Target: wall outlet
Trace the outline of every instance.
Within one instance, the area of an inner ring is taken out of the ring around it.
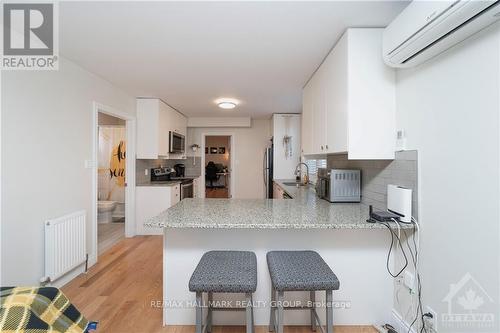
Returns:
[[[425,327],[429,333],[438,333],[437,326],[437,320],[438,322],[437,314],[433,309],[428,306],[426,307],[426,311],[425,313],[430,315],[428,315],[424,316],[424,323]]]
[[[414,288],[414,276],[411,272],[407,271],[405,271],[404,274],[403,284],[412,291]]]

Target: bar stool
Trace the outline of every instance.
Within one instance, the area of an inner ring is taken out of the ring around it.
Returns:
[[[257,262],[255,253],[243,251],[211,251],[204,254],[193,273],[189,282],[189,290],[196,293],[196,333],[201,333],[205,331],[211,332],[212,324],[212,311],[246,311],[246,333],[254,333],[253,317],[252,294],[256,291],[257,283]],[[230,308],[213,306],[213,293],[244,293],[246,297],[246,307]],[[203,293],[208,293],[208,306],[207,316],[205,321],[206,325],[203,325],[202,311],[203,307]]]
[[[272,284],[271,295],[272,303],[269,328],[271,332],[283,333],[283,314],[284,310],[309,310],[311,315],[311,330],[316,331],[317,323],[323,333],[325,332],[320,321],[314,304],[315,300],[316,291],[324,290],[326,293],[326,333],[333,333],[333,290],[338,290],[340,284],[337,277],[326,263],[317,252],[311,251],[272,251],[267,253],[267,262]],[[310,291],[310,296],[311,306],[297,307],[283,307],[284,291]]]

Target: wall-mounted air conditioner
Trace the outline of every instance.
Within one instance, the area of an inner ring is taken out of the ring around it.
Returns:
[[[383,54],[384,60],[390,67],[412,67],[424,62],[500,19],[500,1],[462,0],[442,1],[414,0],[385,30],[383,36]]]

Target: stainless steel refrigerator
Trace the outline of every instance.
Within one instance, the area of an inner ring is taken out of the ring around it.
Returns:
[[[264,153],[263,162],[263,177],[265,188],[265,192],[266,198],[271,199],[273,198],[273,146],[272,139],[270,145],[266,149]]]

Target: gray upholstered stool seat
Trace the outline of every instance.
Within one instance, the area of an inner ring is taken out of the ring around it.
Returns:
[[[211,292],[242,293],[255,292],[257,285],[257,269],[256,256],[253,252],[239,251],[210,251],[203,255],[189,282],[189,290],[193,292]]]
[[[256,291],[257,285],[257,261],[255,253],[244,251],[211,251],[204,254],[193,273],[189,282],[189,290],[196,293],[196,333],[203,333],[205,327],[207,332],[211,332],[212,324],[212,311],[240,310],[246,312],[246,333],[254,333],[253,318],[252,293]],[[231,308],[215,307],[213,303],[213,293],[245,293],[245,307]],[[208,293],[208,300],[206,324],[204,326],[202,317],[203,309],[203,293]]]
[[[272,282],[276,291],[294,291],[339,290],[339,282],[338,278],[318,253],[313,251],[272,251],[267,254],[267,261]]]
[[[267,261],[270,274],[272,287],[271,294],[272,305],[271,309],[269,330],[279,333],[283,333],[284,328],[283,321],[283,311],[291,309],[306,310],[310,310],[311,327],[314,332],[318,326],[323,333],[333,333],[333,290],[338,290],[340,284],[337,277],[326,263],[317,252],[311,251],[272,251],[267,253]],[[292,307],[284,306],[284,291],[309,291],[311,305],[306,306]],[[317,312],[315,303],[316,291],[325,291],[326,297],[326,330],[324,330]]]

